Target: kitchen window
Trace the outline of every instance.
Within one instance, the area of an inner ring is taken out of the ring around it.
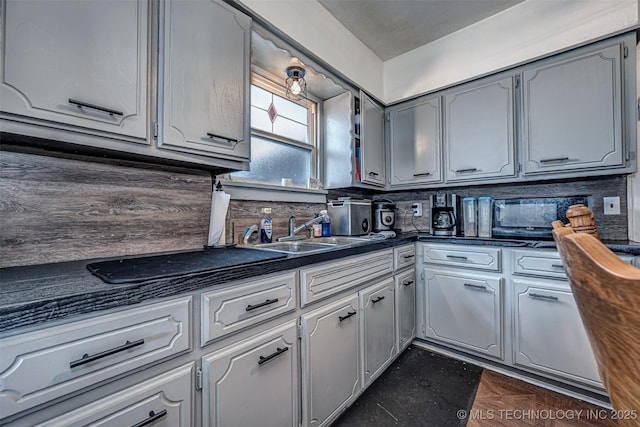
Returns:
[[[250,171],[231,172],[229,184],[234,186],[248,183],[258,189],[295,192],[300,191],[310,193],[317,192],[317,165],[318,161],[317,144],[317,103],[307,99],[293,101],[285,98],[285,88],[255,74],[252,76],[251,95],[251,154]]]

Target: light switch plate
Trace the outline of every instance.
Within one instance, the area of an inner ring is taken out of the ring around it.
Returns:
[[[604,207],[604,215],[620,215],[620,197],[603,197]]]

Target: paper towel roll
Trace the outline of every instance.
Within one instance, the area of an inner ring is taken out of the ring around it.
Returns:
[[[223,191],[213,191],[212,196],[210,221],[208,239],[208,246],[221,245],[225,245],[226,243],[225,228],[226,216],[230,200],[230,195]]]

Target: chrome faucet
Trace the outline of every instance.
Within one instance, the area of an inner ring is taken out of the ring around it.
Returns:
[[[306,238],[303,236],[296,236],[296,234],[305,229],[316,223],[321,222],[326,219],[325,215],[321,214],[299,226],[296,227],[296,219],[294,215],[289,218],[288,229],[288,234],[290,235],[278,238],[277,241],[283,241],[302,240]]]

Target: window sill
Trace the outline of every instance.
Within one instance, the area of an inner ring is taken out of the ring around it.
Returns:
[[[220,180],[225,192],[229,193],[232,199],[237,200],[265,201],[286,202],[317,203],[326,203],[327,190],[311,189],[296,187],[288,187],[250,182],[226,180]]]

